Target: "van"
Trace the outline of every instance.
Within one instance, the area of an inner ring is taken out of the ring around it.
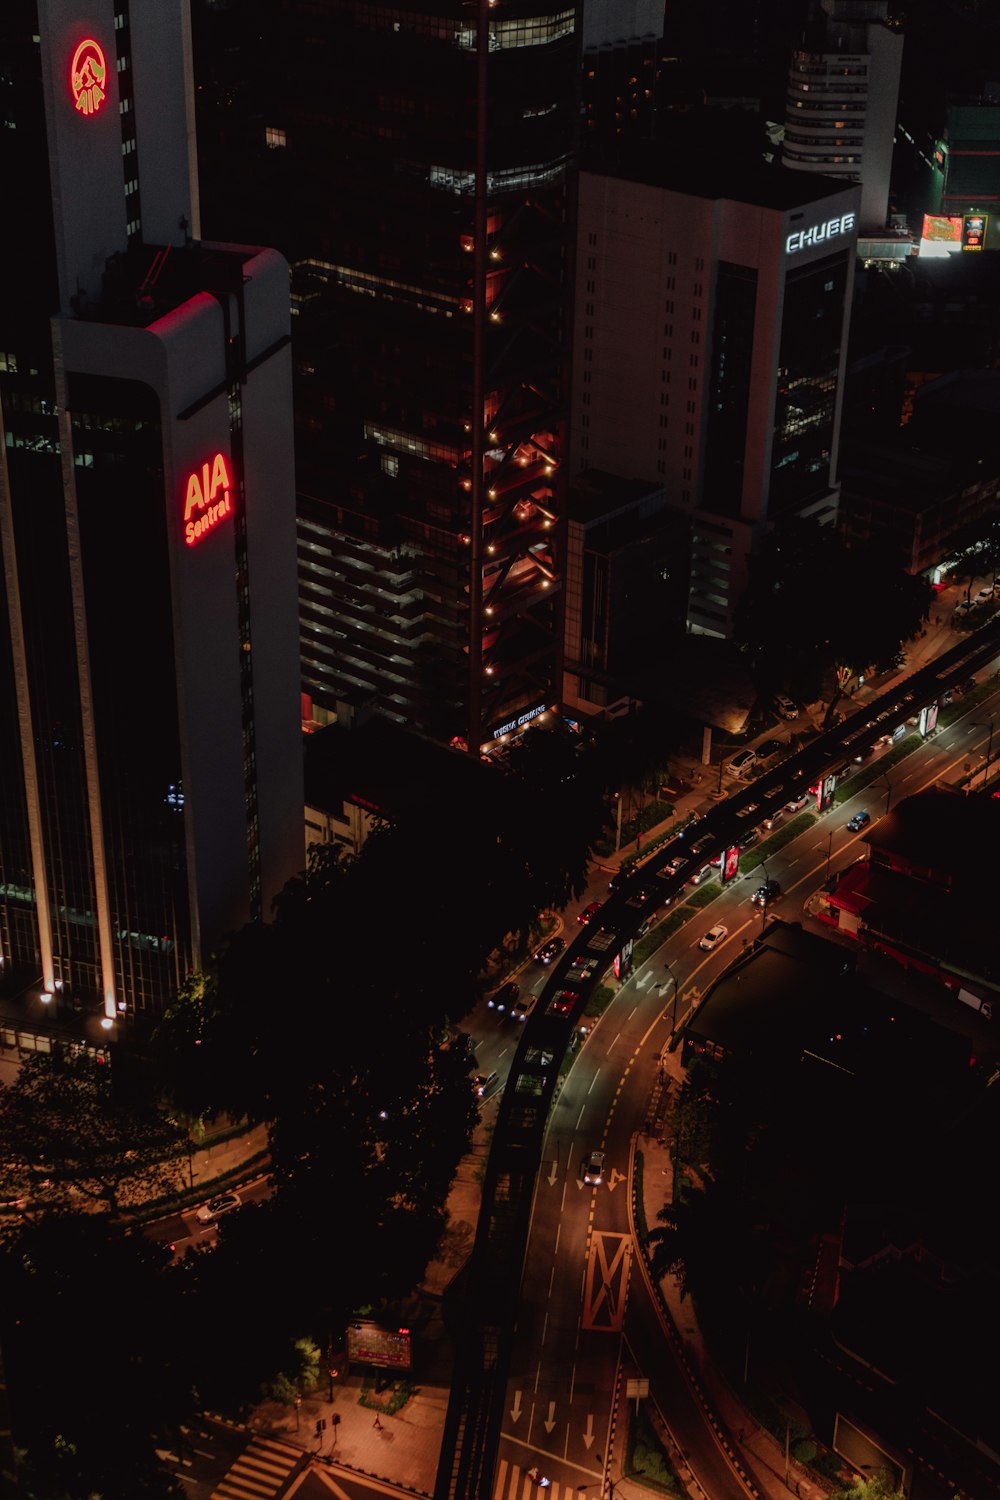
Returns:
[[[765,818],[764,823],[765,828],[772,831],[783,823],[785,816],[785,812],[783,808],[779,807],[773,811]]]
[[[755,750],[748,748],[736,753],[729,762],[729,766],[732,773],[738,776],[744,776],[756,765],[757,755]]]
[[[798,717],[799,710],[792,700],[785,695],[777,694],[773,701],[773,707],[780,717],[786,720],[793,720]]]

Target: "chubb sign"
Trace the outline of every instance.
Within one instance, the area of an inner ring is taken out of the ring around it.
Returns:
[[[232,485],[225,456],[221,452],[189,475],[186,486],[184,513],[184,537],[187,545],[192,546],[232,513]]]
[[[786,241],[786,253],[791,254],[814,247],[834,238],[851,233],[856,225],[856,214],[852,212],[828,220],[823,223],[788,234]]]

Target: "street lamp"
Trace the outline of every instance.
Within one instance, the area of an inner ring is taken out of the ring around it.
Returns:
[[[994,710],[988,711],[988,724],[989,734],[985,761],[983,773],[983,787],[985,788],[989,778],[989,768],[991,759],[992,743],[994,724]],[[987,725],[977,720],[976,727],[987,727]]]
[[[677,979],[669,963],[664,962],[664,967],[673,983],[670,1037],[672,1041],[676,1027],[676,1011],[678,992],[678,986]]]
[[[886,787],[886,800],[885,813],[887,814],[890,808],[891,797],[892,793],[892,785],[889,779],[887,772],[883,772],[878,779],[884,780]]]

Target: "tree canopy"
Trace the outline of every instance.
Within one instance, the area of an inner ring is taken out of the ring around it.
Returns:
[[[890,667],[905,640],[914,635],[927,615],[931,594],[927,580],[908,574],[886,548],[875,543],[848,549],[834,530],[809,519],[791,517],[777,525],[765,539],[758,555],[751,559],[749,583],[735,615],[736,636],[749,659],[762,695],[786,688],[806,702],[829,693],[831,711],[849,679],[870,669]]]

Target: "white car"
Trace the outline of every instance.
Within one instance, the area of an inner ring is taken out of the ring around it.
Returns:
[[[241,1205],[241,1199],[238,1193],[232,1192],[226,1192],[210,1200],[197,1209],[195,1216],[199,1223],[207,1226],[214,1225],[220,1216],[237,1208]]]
[[[974,603],[982,604],[993,601],[995,591],[993,586],[985,586],[980,588],[974,598]]]
[[[596,1149],[590,1152],[583,1162],[581,1173],[584,1184],[596,1186],[601,1185],[603,1178],[605,1155],[603,1151]]]
[[[785,804],[786,811],[791,812],[797,812],[806,806],[811,799],[809,793],[802,793]]]
[[[787,721],[793,720],[798,717],[799,711],[798,707],[787,696],[780,694],[774,698],[774,708],[780,716]]]
[[[511,1007],[510,1014],[515,1021],[525,1021],[534,1007],[537,998],[532,992],[524,992]]]
[[[717,924],[706,932],[699,942],[699,948],[705,951],[713,951],[728,935],[728,928],[721,924]]]

